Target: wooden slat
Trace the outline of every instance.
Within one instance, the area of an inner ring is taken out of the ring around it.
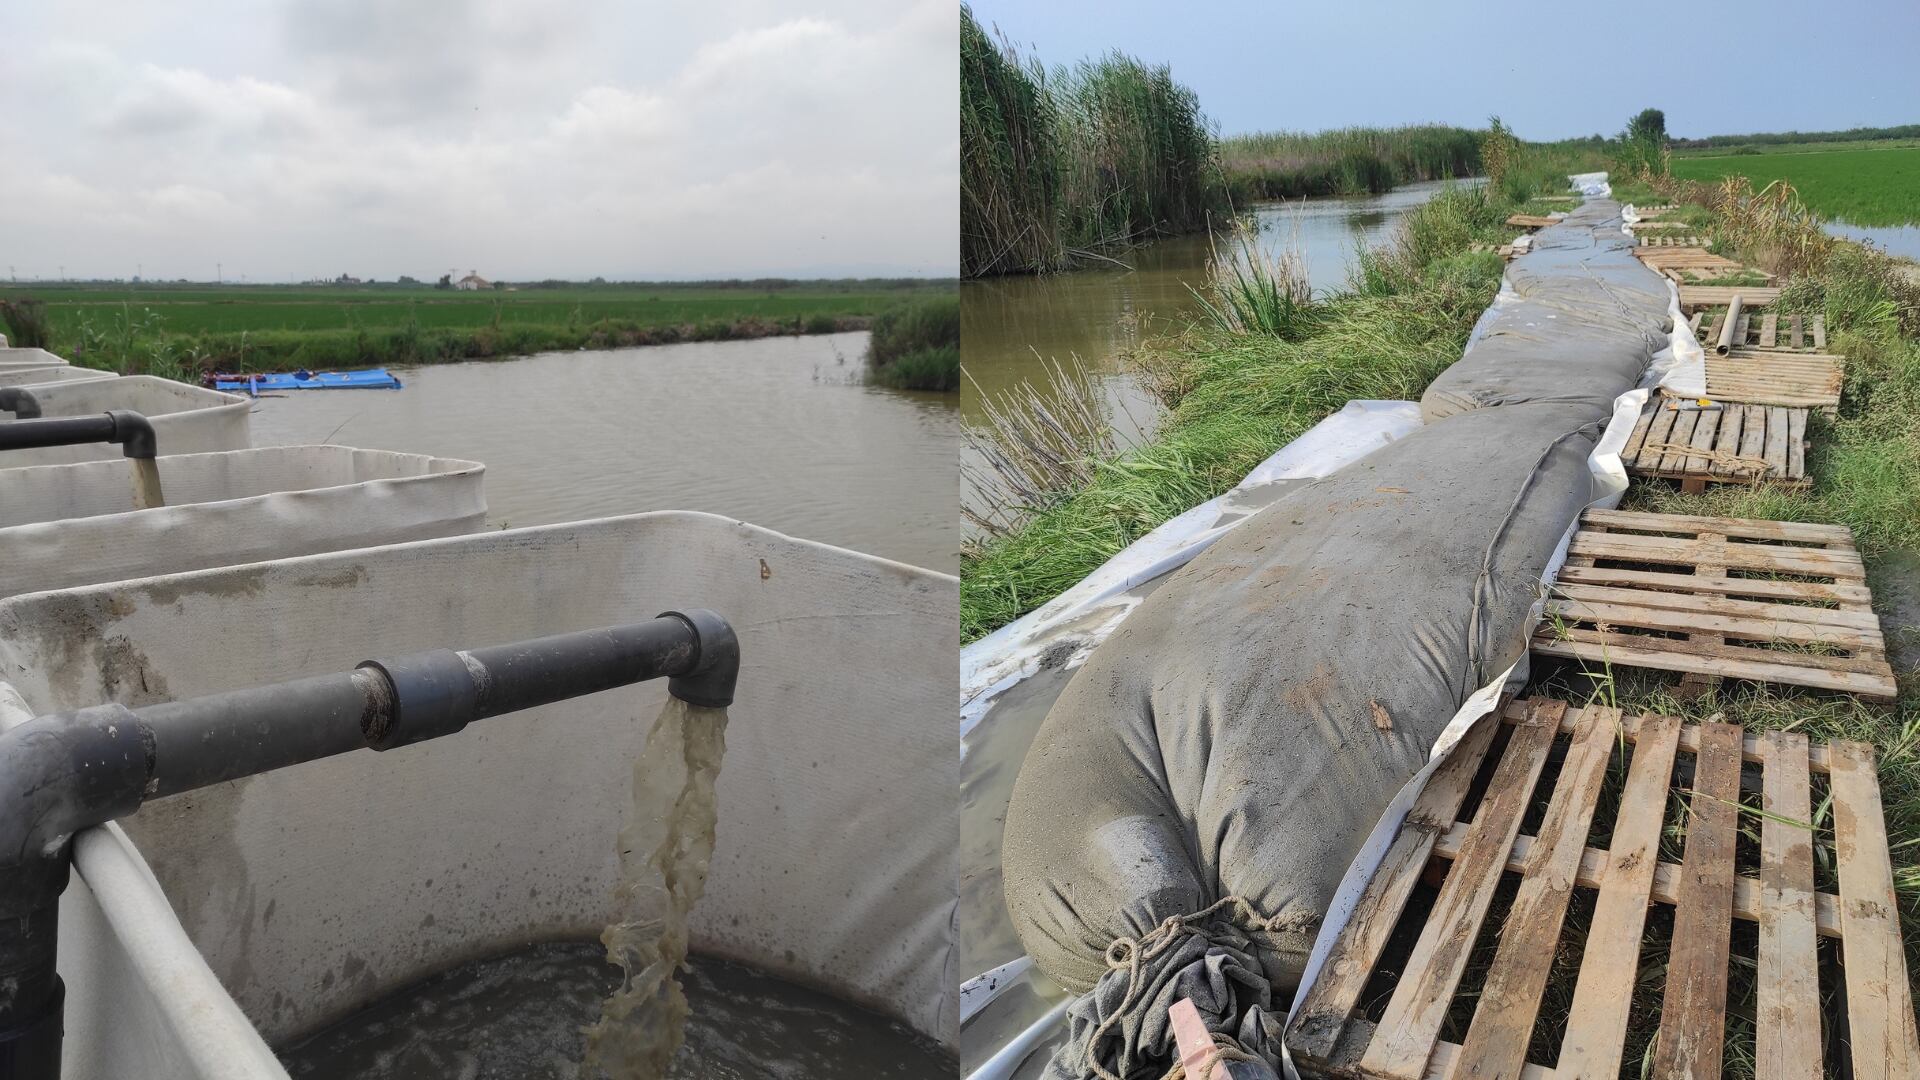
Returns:
[[[1656,446],[1669,443],[1672,429],[1679,414],[1658,407],[1657,400],[1652,410],[1655,414],[1644,443]],[[1656,467],[1662,456],[1660,452],[1643,450],[1637,463],[1638,467],[1643,469]]]
[[[1725,556],[1728,567],[1863,580],[1866,574],[1858,553],[1758,543],[1726,544]],[[1696,564],[1705,556],[1719,554],[1706,551],[1694,540],[1615,533],[1598,534],[1583,530],[1576,533],[1569,551],[1595,557],[1654,563]]]
[[[1525,1053],[1558,944],[1560,932],[1618,726],[1619,710],[1602,706],[1584,709],[1535,843],[1532,860],[1501,930],[1501,942],[1486,977],[1467,1036],[1452,1071],[1471,1078],[1515,1076],[1525,1063]]]
[[[1743,438],[1740,452],[1742,457],[1752,459],[1763,457],[1767,431],[1766,410],[1756,407],[1743,407]]]
[[[1574,620],[1665,631],[1706,633],[1759,641],[1784,641],[1802,644],[1820,644],[1852,650],[1884,648],[1884,642],[1877,626],[1869,630],[1850,626],[1827,625],[1798,620],[1761,618],[1674,609],[1668,607],[1572,597],[1548,600],[1546,613]]]
[[[1805,409],[1787,410],[1788,422],[1788,463],[1786,476],[1797,479],[1805,476],[1804,452],[1805,448],[1805,431],[1807,416]]]
[[[1757,1075],[1784,1080],[1817,1080],[1821,1075],[1821,1035],[1812,830],[1786,822],[1811,822],[1809,755],[1808,739],[1798,733],[1775,731],[1760,736],[1764,751],[1762,808],[1769,816],[1761,820],[1760,912],[1756,995]]]
[[[1679,302],[1684,307],[1726,307],[1735,295],[1741,297],[1744,307],[1760,308],[1771,304],[1778,299],[1780,288],[1775,286],[1712,286],[1684,285],[1679,287]]]
[[[1759,346],[1765,348],[1772,348],[1775,344],[1777,338],[1778,314],[1770,312],[1764,315],[1760,334]]]
[[[1667,790],[1677,750],[1680,722],[1672,716],[1647,717],[1638,727],[1633,755],[1619,809],[1578,976],[1556,1073],[1576,1077],[1613,1077],[1618,1075],[1632,996],[1637,980],[1637,959],[1657,864]]]
[[[1703,312],[1697,311],[1690,316],[1689,324],[1692,331],[1698,336],[1703,316]]]
[[[1897,695],[1897,685],[1890,672],[1884,674],[1846,669],[1847,662],[1830,657],[1808,657],[1823,662],[1817,665],[1732,657],[1692,642],[1664,641],[1641,636],[1574,629],[1565,631],[1567,638],[1538,634],[1530,645],[1535,652],[1604,664],[1608,663],[1770,682],[1855,693],[1878,700],[1892,701]],[[1773,653],[1786,659],[1800,660],[1795,654]],[[1751,654],[1766,655],[1764,650],[1736,650]]]
[[[1805,345],[1802,324],[1802,317],[1798,314],[1790,315],[1790,342],[1793,349],[1802,349]]]
[[[1635,531],[1677,533],[1708,531],[1739,539],[1777,540],[1826,545],[1844,543],[1851,546],[1853,539],[1851,530],[1840,525],[1632,511],[1589,509],[1581,514],[1582,525],[1602,525],[1613,531]]]
[[[1724,1032],[1736,836],[1735,809],[1740,792],[1741,730],[1732,724],[1702,723],[1702,748],[1696,759],[1695,777],[1685,841],[1684,872],[1674,918],[1671,950],[1659,1032],[1656,1038],[1650,1075],[1707,1080],[1719,1076]]]
[[[1701,414],[1697,411],[1687,410],[1675,412],[1675,419],[1668,440],[1669,445],[1676,447],[1690,446],[1694,429]],[[1663,454],[1657,467],[1661,471],[1669,472],[1680,471],[1686,460],[1686,454],[1677,450],[1670,450]]]
[[[1325,966],[1295,1015],[1288,1044],[1297,1052],[1323,1061],[1331,1054],[1431,854],[1435,841],[1455,819],[1500,723],[1485,718],[1464,735],[1460,743],[1431,776],[1335,942]]]
[[[1712,471],[1718,475],[1729,475],[1733,470],[1726,458],[1737,456],[1745,411],[1740,409],[1725,409],[1720,415],[1714,448],[1719,456],[1712,464]]]
[[[1724,322],[1725,311],[1715,311],[1706,326],[1702,339],[1704,343],[1712,344],[1717,342]]]
[[[1568,565],[1562,568],[1558,582],[1688,590],[1725,595],[1785,599],[1824,600],[1841,603],[1864,604],[1870,599],[1870,592],[1862,585],[1844,582],[1832,583],[1781,581],[1758,578],[1717,578],[1688,574]]]
[[[1734,345],[1745,345],[1747,341],[1750,325],[1751,314],[1743,310],[1737,323],[1733,340]]]
[[[1764,766],[1765,753],[1757,734],[1744,735],[1742,751],[1743,761]],[[1650,717],[1634,714],[1623,716],[1620,721],[1622,737],[1629,743],[1637,743],[1642,725]],[[1829,756],[1825,744],[1809,744],[1809,765],[1814,772],[1824,774],[1830,772]],[[1683,751],[1695,754],[1699,752],[1699,728],[1689,724],[1681,729],[1679,744]],[[1523,716],[1521,704],[1514,702],[1502,711],[1503,721],[1510,723],[1518,722]],[[1831,936],[1839,937],[1837,913],[1832,920]],[[1821,918],[1821,934],[1828,935],[1827,917],[1823,914]],[[1570,726],[1563,722],[1563,732],[1570,732]],[[1823,899],[1832,899],[1823,895]]]
[[[1637,422],[1634,430],[1621,452],[1622,465],[1631,465],[1637,456],[1641,447],[1644,443],[1651,425],[1654,415],[1653,411],[1643,411]]]
[[[1423,1076],[1460,975],[1464,970],[1528,802],[1565,709],[1564,703],[1536,699],[1529,702],[1530,718],[1515,728],[1461,853],[1450,870],[1360,1065],[1380,1077],[1415,1080]]]
[[[1701,411],[1698,416],[1689,444],[1693,449],[1704,451],[1712,451],[1721,415],[1721,411]],[[1694,455],[1686,458],[1686,469],[1690,472],[1707,472],[1713,462],[1708,456]]]
[[[1869,611],[1745,600],[1711,594],[1682,593],[1575,584],[1556,584],[1554,594],[1573,600],[1615,602],[1644,607],[1663,607],[1678,611],[1690,611],[1780,621],[1796,621],[1822,626],[1837,626],[1872,634],[1876,640],[1881,636],[1879,618]]]
[[[1788,476],[1788,442],[1789,429],[1787,410],[1783,407],[1768,407],[1767,412],[1767,436],[1765,449],[1763,453],[1771,472],[1780,476]]]
[[[1824,315],[1814,315],[1811,319],[1811,331],[1813,348],[1824,349],[1826,345],[1826,337]]]
[[[1842,917],[1844,966],[1854,1075],[1859,1080],[1915,1076],[1920,1070],[1920,1044],[1916,1043],[1914,1012],[1904,955],[1873,750],[1865,744],[1837,740],[1830,743],[1832,797]]]

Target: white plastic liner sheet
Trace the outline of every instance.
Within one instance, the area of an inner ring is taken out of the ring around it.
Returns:
[[[158,463],[167,506],[136,509],[131,461],[124,459],[0,470],[0,596],[474,532],[485,526],[484,466],[476,462],[331,445],[290,446],[162,457]]]
[[[66,366],[23,367],[0,366],[0,387],[15,386],[36,386],[41,384],[76,381],[93,381],[117,377],[114,373],[85,368]]]
[[[160,456],[243,449],[249,445],[248,415],[252,405],[246,398],[151,376],[128,376],[107,380],[58,383],[33,388],[44,417],[89,415],[117,409],[132,410],[146,415],[154,429]],[[0,468],[94,461],[123,456],[119,445],[95,444],[0,452]],[[7,413],[0,422],[11,422],[13,414]]]
[[[38,713],[115,699],[134,706],[348,668],[364,659],[430,648],[473,646],[650,618],[663,609],[706,606],[726,615],[741,637],[743,664],[719,786],[719,840],[705,896],[693,913],[692,946],[863,1003],[951,1044],[958,1034],[951,965],[957,772],[952,731],[956,578],[793,538],[713,515],[669,512],[491,533],[14,597],[0,602],[0,673]],[[81,847],[77,875],[96,895],[70,889],[62,911],[77,940],[63,942],[70,1080],[283,1075],[247,1055],[259,1040],[218,1004],[228,993],[269,1044],[305,1033],[440,969],[542,940],[593,940],[614,913],[615,841],[629,796],[631,763],[666,696],[663,680],[476,723],[458,735],[379,754],[362,751],[160,801],[122,823],[220,987],[198,971],[172,971],[124,941],[147,921],[172,922],[157,895],[131,896],[89,844]]]

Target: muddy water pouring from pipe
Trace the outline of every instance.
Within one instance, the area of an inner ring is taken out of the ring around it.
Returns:
[[[136,509],[150,509],[164,506],[165,502],[156,460],[149,458],[130,458],[134,491],[134,504]]]
[[[579,1073],[583,1080],[655,1080],[664,1075],[683,1038],[689,1005],[674,974],[687,955],[687,915],[703,891],[715,842],[716,802],[714,787],[723,757],[727,709],[702,707],[671,696],[659,715],[634,766],[631,815],[619,835],[620,882],[616,889],[617,919],[601,934],[609,962],[623,968],[623,983],[605,1001],[601,1018],[587,1029],[587,1051]]]

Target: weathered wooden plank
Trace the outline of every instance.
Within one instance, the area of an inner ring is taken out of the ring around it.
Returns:
[[[1652,1076],[1711,1080],[1719,1075],[1724,1032],[1736,836],[1734,815],[1740,791],[1741,729],[1730,724],[1704,723],[1702,729],[1685,842],[1684,869],[1674,919],[1671,950],[1660,1024],[1650,1070]]]
[[[1733,518],[1704,515],[1691,515],[1598,509],[1583,510],[1580,521],[1587,526],[1604,526],[1613,531],[1632,531],[1683,534],[1702,532],[1716,532],[1731,538],[1787,541],[1828,545],[1838,543],[1853,545],[1852,531],[1843,525]]]
[[[1863,585],[1845,582],[1832,583],[1781,581],[1758,578],[1734,578],[1572,565],[1571,560],[1558,575],[1558,582],[1687,590],[1725,595],[1860,604],[1870,601],[1870,591]]]
[[[1505,223],[1510,226],[1530,228],[1540,228],[1550,226],[1557,223],[1558,219],[1546,216],[1520,214],[1516,213],[1510,216]]]
[[[1748,733],[1744,736],[1742,753],[1744,762],[1763,765],[1766,759],[1759,734]],[[1640,714],[1622,715],[1620,722],[1622,736],[1628,744],[1637,742],[1642,725],[1648,717]],[[1825,744],[1809,744],[1809,764],[1814,772],[1825,774],[1831,770]],[[1699,749],[1699,729],[1695,725],[1682,726],[1679,745],[1684,752],[1697,754]],[[1515,723],[1523,717],[1521,702],[1510,702],[1501,713],[1504,722]],[[1839,937],[1837,908],[1832,921],[1831,936]],[[1828,935],[1827,918],[1823,913],[1821,917],[1821,934]],[[1571,733],[1570,723],[1563,721],[1562,733]],[[1757,914],[1742,917],[1757,918]]]
[[[1435,770],[1332,947],[1325,966],[1295,1014],[1288,1043],[1296,1051],[1324,1061],[1331,1054],[1429,858],[1435,841],[1454,821],[1499,724],[1485,718],[1465,734],[1457,747]]]
[[[1513,1077],[1525,1062],[1524,1056],[1558,944],[1562,924],[1611,752],[1620,714],[1618,709],[1597,706],[1584,709],[1535,843],[1532,858],[1501,931],[1501,941],[1487,976],[1468,1032],[1453,1068],[1457,1075],[1469,1077]]]
[[[1790,338],[1791,348],[1800,349],[1805,346],[1805,339],[1803,334],[1802,317],[1798,314],[1790,315]]]
[[[1824,349],[1826,345],[1826,332],[1824,315],[1813,315],[1811,319],[1811,332],[1813,348]]]
[[[1727,544],[1726,557],[1728,567],[1827,576],[1855,580],[1865,579],[1864,566],[1857,552],[1757,543]],[[1569,550],[1594,557],[1624,559],[1658,563],[1697,564],[1706,556],[1717,556],[1717,551],[1706,551],[1698,542],[1686,539],[1618,533],[1593,533],[1583,530],[1576,533]]]
[[[1669,409],[1675,412],[1675,420],[1667,441],[1669,445],[1675,447],[1686,447],[1691,445],[1692,436],[1701,414],[1697,411],[1689,410],[1676,411]],[[1674,449],[1663,454],[1657,467],[1660,471],[1669,472],[1681,471],[1686,458],[1684,451]]]
[[[1885,647],[1879,628],[1866,629],[1786,619],[1725,615],[1696,610],[1677,610],[1659,606],[1569,597],[1547,601],[1546,613],[1576,620],[1667,631],[1707,633],[1758,641],[1784,641],[1802,644],[1818,644],[1855,650]]]
[[[1743,305],[1757,308],[1769,305],[1778,299],[1780,288],[1775,286],[1721,286],[1681,285],[1679,289],[1679,302],[1684,307],[1725,307],[1736,294],[1742,298]]]
[[[1849,692],[1877,700],[1890,701],[1897,697],[1897,685],[1889,670],[1884,673],[1851,669],[1851,659],[1816,656],[1817,666],[1747,658],[1766,651],[1726,648],[1743,656],[1703,648],[1700,643],[1667,641],[1661,644],[1644,636],[1575,629],[1537,633],[1530,644],[1534,652],[1604,664],[1644,667]]]
[[[1786,475],[1795,480],[1806,476],[1804,455],[1806,443],[1806,431],[1807,413],[1805,409],[1788,409],[1788,465]]]
[[[1854,1075],[1859,1080],[1910,1078],[1920,1071],[1920,1042],[1916,1042],[1914,1010],[1905,961],[1873,750],[1865,744],[1837,740],[1828,744],[1832,765],[1831,781],[1842,919],[1844,967]]]
[[[1684,611],[1746,617],[1780,623],[1797,622],[1820,626],[1842,627],[1880,637],[1880,622],[1874,612],[1739,599],[1712,594],[1671,592],[1564,583],[1557,583],[1553,594],[1572,600],[1611,602]]]
[[[1737,345],[1746,345],[1749,332],[1751,315],[1744,309],[1735,325],[1733,343]]]
[[[1636,963],[1657,865],[1667,790],[1678,746],[1680,722],[1674,717],[1650,716],[1639,722],[1635,747],[1603,872],[1595,883],[1599,889],[1555,1073],[1575,1077],[1617,1077],[1633,991],[1637,978]]]
[[[1714,460],[1708,455],[1714,444],[1722,411],[1714,410],[1700,412],[1688,445],[1704,453],[1687,456],[1686,461],[1686,472],[1709,472]]]
[[[1763,456],[1766,460],[1771,474],[1783,477],[1789,476],[1788,467],[1788,445],[1789,427],[1787,411],[1784,407],[1768,407],[1767,412],[1767,441]]]
[[[1655,651],[1742,664],[1770,666],[1782,672],[1808,677],[1818,674],[1850,673],[1876,680],[1892,677],[1883,659],[1864,648],[1857,654],[1845,655],[1758,648],[1747,642],[1720,642],[1698,639],[1681,640],[1574,626],[1568,627],[1542,627],[1539,635],[1630,650],[1641,657]],[[1631,657],[1623,656],[1617,662],[1632,664],[1637,662]]]
[[[1777,339],[1778,313],[1768,312],[1763,317],[1760,335],[1759,346],[1763,348],[1773,348]]]
[[[1738,456],[1744,409],[1724,409],[1720,415],[1714,446],[1717,457],[1711,463],[1712,471],[1717,475],[1730,475],[1733,471],[1730,459]],[[1711,379],[1708,386],[1711,392]]]
[[[1703,312],[1697,311],[1690,316],[1689,323],[1690,328],[1697,336],[1700,330]]]
[[[1760,914],[1756,995],[1757,1075],[1788,1080],[1818,1080],[1821,1075],[1821,1023],[1813,870],[1808,739],[1798,733],[1775,731],[1760,736],[1764,754],[1762,807],[1768,816],[1761,820]],[[1809,822],[1806,828],[1789,822]]]
[[[1448,874],[1380,1022],[1380,1026],[1361,1061],[1361,1067],[1380,1077],[1415,1080],[1423,1076],[1460,976],[1468,960],[1524,812],[1564,712],[1565,703],[1534,698],[1528,720],[1515,727],[1462,851]]]
[[[1741,457],[1749,459],[1759,459],[1764,457],[1765,443],[1767,431],[1766,410],[1757,406],[1742,406],[1743,420],[1743,439],[1741,447]]]
[[[1654,412],[1649,410],[1642,412],[1631,435],[1622,450],[1620,455],[1623,466],[1632,466],[1646,438],[1654,417]]]
[[[1660,450],[1647,450],[1645,446],[1656,447],[1668,443],[1678,414],[1660,407],[1657,398],[1650,408],[1654,416],[1638,460],[1636,466],[1643,469],[1656,468],[1663,455]]]

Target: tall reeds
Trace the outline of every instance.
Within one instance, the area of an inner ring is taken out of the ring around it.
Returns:
[[[1221,160],[1231,190],[1237,201],[1385,192],[1403,183],[1477,175],[1482,171],[1478,132],[1444,125],[1413,125],[1393,128],[1350,128],[1314,133],[1280,131],[1237,136],[1221,141]]]
[[[870,331],[868,381],[895,388],[952,392],[959,389],[960,364],[959,359],[960,324],[958,296],[932,298],[887,310],[874,318]]]
[[[962,219],[962,271],[967,276],[1059,270],[1084,257],[1146,236],[1198,230],[1228,205],[1209,125],[1192,91],[1174,81],[1167,66],[1153,66],[1119,53],[1050,71],[987,32],[963,4],[961,49]]]

